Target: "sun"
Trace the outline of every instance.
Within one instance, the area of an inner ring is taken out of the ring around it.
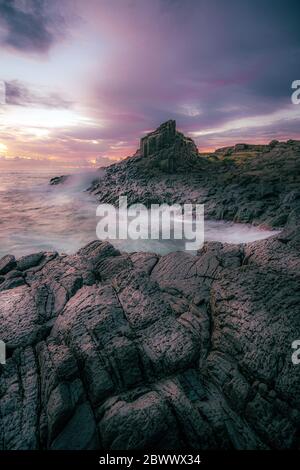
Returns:
[[[7,151],[8,150],[6,145],[0,142],[0,153],[6,153]]]

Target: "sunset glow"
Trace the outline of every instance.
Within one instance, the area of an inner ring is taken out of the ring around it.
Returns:
[[[266,20],[263,2],[255,1],[247,6],[233,0],[216,7],[213,2],[192,0],[185,2],[106,0],[83,2],[69,0],[47,3],[31,0],[27,2],[12,2],[9,11],[0,2],[1,90],[5,90],[6,103],[0,104],[0,166],[18,168],[33,165],[37,168],[51,166],[82,168],[107,165],[134,153],[138,146],[140,136],[166,119],[176,119],[178,128],[194,138],[201,152],[242,141],[266,143],[273,139],[299,138],[300,109],[291,103],[291,83],[299,76],[299,28],[291,9],[287,9],[277,1],[268,13],[269,34],[266,38]],[[39,31],[34,30],[38,17]]]
[[[4,144],[0,142],[0,152],[2,153],[6,153],[7,149],[7,146]]]

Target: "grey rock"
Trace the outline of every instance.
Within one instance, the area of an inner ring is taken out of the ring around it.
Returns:
[[[173,120],[169,120],[158,127],[155,131],[148,134],[141,139],[139,153],[142,157],[147,158],[147,165],[153,168],[158,168],[164,172],[169,173],[174,173],[181,167],[185,167],[192,163],[198,154],[198,150],[193,140],[185,136],[176,130],[176,122]]]
[[[10,271],[15,268],[16,264],[15,257],[11,255],[6,255],[0,259],[0,275],[4,275],[8,273]]]
[[[99,442],[96,427],[96,425],[92,411],[88,403],[84,403],[76,409],[74,414],[62,431],[54,441],[51,446],[51,450],[87,450],[99,448]]]
[[[297,448],[300,425],[300,371],[291,363],[291,343],[300,333],[298,309],[299,301],[299,232],[291,230],[280,236],[242,246],[206,243],[196,256],[181,252],[160,256],[145,253],[123,254],[106,242],[94,241],[74,255],[54,257],[42,262],[38,270],[25,270],[27,284],[0,292],[0,336],[7,342],[9,357],[0,374],[0,420],[4,433],[2,449],[101,449],[160,449],[244,449]]]
[[[68,180],[69,176],[70,175],[62,175],[60,176],[51,178],[49,184],[52,185],[56,185],[61,184]]]
[[[247,145],[223,148],[211,155],[200,155],[194,143],[176,131],[175,123],[171,120],[142,140],[142,148],[134,157],[109,167],[91,187],[91,191],[102,202],[115,203],[120,194],[128,194],[129,203],[142,202],[148,205],[154,202],[205,202],[207,217],[285,226],[280,235],[245,245],[205,243],[195,256],[185,252],[171,253],[165,256],[148,253],[121,253],[108,242],[93,241],[73,255],[41,253],[15,261],[11,255],[0,260],[0,336],[7,344],[7,362],[0,370],[0,447],[4,449],[98,449],[113,450],[156,449],[160,450],[205,449],[300,449],[300,369],[291,362],[291,343],[300,337],[300,298],[299,171],[300,143],[295,140],[268,145]]]
[[[154,131],[141,139],[141,147],[134,156],[105,168],[93,182],[88,190],[101,202],[117,204],[119,195],[126,193],[129,205],[138,202],[149,206],[154,203],[205,203],[205,213],[207,218],[221,219],[260,224],[271,227],[283,227],[299,219],[300,209],[299,187],[300,181],[300,141],[272,142],[268,145],[237,144],[236,146],[221,148],[210,154],[201,154],[193,141],[176,130],[176,121],[167,121]]]
[[[22,257],[17,260],[17,269],[21,271],[24,271],[35,266],[39,264],[40,262],[44,257],[44,252],[39,252],[41,253],[30,254],[32,255],[27,255]]]

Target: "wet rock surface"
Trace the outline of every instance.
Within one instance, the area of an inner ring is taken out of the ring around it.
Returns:
[[[69,177],[69,175],[62,175],[60,176],[56,176],[50,179],[49,185],[56,185],[61,184],[67,181]]]
[[[221,148],[210,154],[201,154],[192,140],[176,130],[174,121],[167,121],[155,131],[142,138],[141,147],[134,156],[101,170],[89,190],[101,202],[117,204],[120,195],[127,196],[129,204],[136,203],[143,203],[149,206],[153,203],[163,204],[186,203],[205,203],[205,214],[207,218],[231,220],[244,223],[263,224],[270,227],[284,227],[289,221],[289,217],[300,216],[300,141],[292,140],[285,142],[272,141],[269,145],[238,144],[232,147]]]
[[[0,285],[0,336],[7,344],[7,363],[1,366],[0,379],[1,449],[184,449],[229,449],[300,448],[300,368],[291,363],[291,343],[300,337],[299,292],[300,244],[299,233],[295,228],[276,237],[246,245],[205,244],[196,257],[182,251],[162,256],[146,253],[122,254],[107,242],[94,241],[72,256],[61,256],[56,253],[45,253],[17,260]],[[15,279],[22,279],[22,285],[8,284]],[[10,275],[19,268],[23,268],[16,277]]]
[[[129,203],[205,203],[205,216],[285,228],[278,236],[245,245],[206,243],[195,257],[186,252],[174,252],[164,256],[148,253],[121,253],[107,242],[95,241],[80,250],[77,254],[39,253],[17,259],[9,255],[0,260],[0,338],[7,344],[7,363],[0,366],[0,449],[7,449],[202,449],[300,449],[300,367],[292,363],[292,342],[300,338],[300,245],[299,224],[300,204],[299,181],[300,143],[296,141],[272,142],[265,146],[240,143],[208,155],[199,155],[194,143],[176,131],[174,122],[170,121],[142,140],[141,148],[134,157],[108,167],[89,189],[102,202],[117,204],[120,195],[127,195]],[[62,182],[60,177],[51,184]]]

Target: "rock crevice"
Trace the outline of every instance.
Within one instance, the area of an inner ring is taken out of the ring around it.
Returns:
[[[299,234],[295,231],[284,235],[288,241],[284,244],[276,237],[242,247],[217,243],[207,243],[195,258],[179,252],[160,257],[146,253],[122,254],[106,242],[93,242],[74,255],[53,257],[46,263],[48,253],[34,257],[34,271],[23,261],[25,276],[31,284],[13,287],[0,291],[0,336],[11,347],[11,354],[0,373],[0,417],[2,433],[0,443],[1,449],[144,449],[148,448],[167,449],[264,448],[299,448],[300,410],[300,370],[291,363],[291,342],[300,335],[299,310]],[[241,253],[249,260],[245,266]],[[290,283],[284,285],[288,274]],[[47,295],[40,293],[46,287]]]

